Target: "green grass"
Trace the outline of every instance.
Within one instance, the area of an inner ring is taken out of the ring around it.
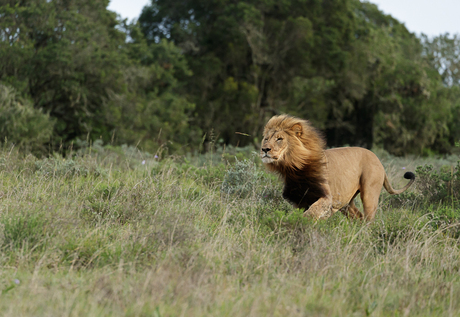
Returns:
[[[58,156],[43,160],[9,151],[0,152],[0,267],[0,316],[456,316],[460,315],[460,263],[458,211],[455,206],[414,203],[409,195],[396,203],[383,193],[377,219],[371,224],[347,220],[341,213],[319,223],[304,217],[281,198],[281,185],[276,177],[264,172],[259,164],[238,160],[230,165],[208,161],[193,164],[182,158],[158,160],[144,153],[110,148],[84,152],[67,161]],[[383,161],[396,188],[404,172],[399,165],[412,169],[411,162],[390,158]],[[246,167],[248,178],[239,172]],[[411,195],[419,197],[415,190]]]

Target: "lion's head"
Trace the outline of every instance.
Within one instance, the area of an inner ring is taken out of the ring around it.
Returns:
[[[260,155],[263,162],[271,169],[283,173],[286,169],[297,170],[302,170],[306,165],[310,165],[321,161],[325,145],[324,141],[319,135],[317,131],[312,127],[308,121],[287,115],[279,115],[271,118],[266,125],[264,129]]]

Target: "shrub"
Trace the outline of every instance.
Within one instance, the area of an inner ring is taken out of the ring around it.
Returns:
[[[26,215],[18,215],[2,221],[2,235],[3,245],[13,247],[11,248],[19,249],[24,247],[33,248],[39,245],[43,246],[47,236],[52,235],[52,229],[48,220],[43,217],[43,215],[34,214]]]
[[[101,183],[96,186],[91,194],[87,198],[87,206],[83,209],[82,214],[87,217],[92,216],[90,220],[99,220],[107,216],[110,210],[110,201],[114,199],[117,195],[123,186],[123,184],[119,184],[109,185],[105,183]],[[117,215],[111,215],[113,217]]]
[[[414,209],[414,207],[418,206],[422,203],[424,202],[425,198],[423,195],[418,192],[411,191],[407,191],[397,195],[388,195],[387,199],[384,202],[387,208],[403,208]]]
[[[460,186],[460,162],[458,162],[456,167],[450,166],[444,166],[437,172],[432,165],[418,166],[416,170],[417,178],[417,188],[426,200],[430,203],[435,203],[458,202]]]
[[[50,138],[52,134],[54,126],[54,120],[50,118],[49,114],[43,113],[42,109],[35,109],[29,100],[19,97],[16,91],[12,88],[0,84],[0,140],[7,140],[22,148],[29,150],[36,150],[43,149],[45,144]]]
[[[80,213],[81,218],[95,225],[100,222],[112,222],[125,223],[131,220],[141,213],[144,208],[144,202],[143,195],[140,194],[146,188],[137,190],[132,188],[125,188],[124,183],[115,182],[114,184],[101,183],[96,186],[91,194],[86,198],[84,206]]]
[[[456,239],[460,238],[460,209],[454,206],[440,205],[438,206],[431,206],[424,211],[427,215],[430,220],[430,225],[434,230],[440,229],[444,231],[447,235],[452,237]]]
[[[294,231],[298,231],[299,230],[303,232],[306,226],[311,224],[315,222],[314,218],[304,216],[304,210],[299,209],[295,209],[288,213],[286,210],[280,210],[276,209],[269,213],[262,219],[262,223],[269,227],[270,229],[278,235],[282,233],[288,234],[288,235]]]
[[[105,171],[98,166],[94,166],[82,163],[77,158],[76,160],[70,159],[65,159],[57,155],[53,156],[55,157],[46,158],[35,162],[36,173],[40,175],[52,177],[56,177],[63,176],[67,177],[76,176],[90,176],[88,175],[98,176],[105,175]]]
[[[248,160],[238,161],[237,159],[236,163],[229,168],[222,182],[221,191],[226,194],[233,195],[243,198],[246,198],[252,196],[265,202],[268,201],[277,202],[281,199],[281,187],[280,189],[281,182],[272,174],[268,174],[258,168],[256,164],[252,161]]]
[[[429,219],[425,217],[420,217],[419,215],[411,213],[406,213],[402,210],[386,210],[384,215],[382,215],[374,222],[370,224],[370,228],[371,238],[375,248],[378,253],[385,253],[389,247],[412,238],[416,237],[418,233],[422,230]]]
[[[235,195],[240,197],[245,198],[253,194],[256,188],[261,177],[261,173],[257,171],[256,167],[254,163],[248,160],[238,161],[230,168],[225,176],[221,187],[221,191],[227,194],[231,195]]]

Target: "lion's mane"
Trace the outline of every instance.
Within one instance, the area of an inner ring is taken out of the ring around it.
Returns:
[[[324,156],[325,142],[321,135],[308,121],[287,115],[281,115],[271,118],[264,128],[264,137],[271,131],[281,131],[285,132],[287,137],[288,147],[282,159],[273,163],[267,164],[268,169],[279,174],[283,178],[285,185],[283,193],[283,197],[293,203],[300,208],[308,208],[321,197],[325,195],[324,190],[322,185],[325,183],[325,160]]]

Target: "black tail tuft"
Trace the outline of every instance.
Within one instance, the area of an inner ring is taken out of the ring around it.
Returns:
[[[404,178],[407,179],[415,179],[415,174],[411,172],[407,172],[404,174]]]

